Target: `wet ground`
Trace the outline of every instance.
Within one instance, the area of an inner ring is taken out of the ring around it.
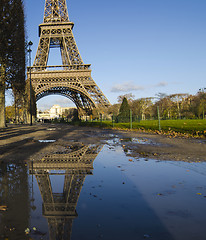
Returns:
[[[43,126],[11,127],[2,131],[0,137],[0,226],[0,239],[20,240],[25,239],[70,239],[75,240],[110,239],[115,240],[127,239],[136,240],[141,239],[170,240],[204,240],[206,235],[205,223],[206,219],[206,181],[205,142],[197,139],[170,139],[160,136],[128,132],[121,132],[109,130],[78,128],[62,125],[41,125]],[[191,154],[188,147],[192,148]]]

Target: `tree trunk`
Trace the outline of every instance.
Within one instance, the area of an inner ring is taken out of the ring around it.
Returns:
[[[178,115],[179,119],[181,119],[180,106],[179,100],[178,102],[177,100],[177,105]]]
[[[16,104],[16,96],[14,94],[14,104],[15,108],[14,106],[15,112],[15,123],[17,123],[17,112],[16,107],[17,109]]]
[[[4,65],[1,65],[0,68],[0,128],[2,128],[6,127],[5,114],[5,69]]]

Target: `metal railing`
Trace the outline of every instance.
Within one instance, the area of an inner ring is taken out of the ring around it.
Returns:
[[[31,68],[31,72],[46,71],[60,71],[64,70],[64,71],[81,70],[89,70],[91,65],[90,64],[87,64],[83,65],[64,65],[48,66],[37,66],[27,67],[27,71],[29,72]]]

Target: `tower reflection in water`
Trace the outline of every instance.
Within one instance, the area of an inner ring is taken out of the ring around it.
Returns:
[[[47,218],[49,230],[50,240],[57,239],[70,239],[71,235],[73,219],[77,217],[76,207],[78,200],[86,175],[91,175],[93,170],[93,162],[102,148],[102,145],[85,145],[80,143],[72,144],[61,144],[55,143],[49,148],[53,150],[45,150],[46,154],[30,162],[29,167],[29,173],[35,176],[37,181],[43,202],[42,207],[43,216]],[[62,174],[64,177],[63,192],[59,193],[53,193],[51,176],[57,176]]]

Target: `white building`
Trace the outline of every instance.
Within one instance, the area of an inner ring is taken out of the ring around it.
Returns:
[[[46,119],[50,119],[50,115],[49,110],[46,110],[42,112],[43,111],[37,110],[37,119],[42,120]]]
[[[62,108],[58,105],[53,105],[50,109],[49,111],[50,115],[50,119],[60,118],[62,115]]]
[[[71,110],[75,108],[73,107],[71,107],[63,108],[58,105],[54,105],[48,110],[43,111],[37,110],[37,119],[42,120],[47,119],[51,120],[52,119],[58,118],[62,118],[63,114],[68,110]]]

